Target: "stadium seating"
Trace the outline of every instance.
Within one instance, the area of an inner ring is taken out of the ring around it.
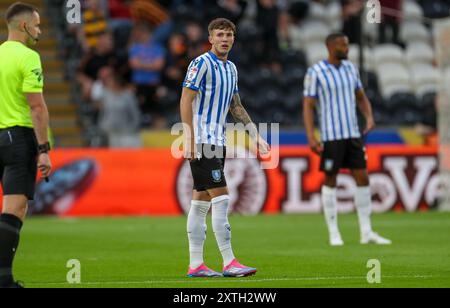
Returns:
[[[411,66],[410,65],[410,70],[412,79],[411,80],[415,89],[415,92],[418,97],[422,97],[428,93],[436,93],[438,90],[438,86],[440,78],[440,74],[438,70],[434,67],[430,65],[424,64],[416,64]]]
[[[326,22],[327,20],[327,7],[321,3],[312,1],[310,4],[309,14],[309,18],[310,18],[314,20],[320,20]]]
[[[404,65],[397,63],[385,63],[377,66],[376,71],[378,75],[380,85],[383,97],[387,98],[394,94],[396,90],[397,91],[412,91],[412,89],[409,72]]]
[[[265,36],[262,30],[250,17],[243,18],[238,24],[237,43],[234,51],[235,61],[239,68],[239,85],[241,95],[256,122],[278,121],[285,126],[300,126],[303,79],[308,67],[326,58],[328,54],[324,41],[329,33],[341,30],[343,24],[341,1],[334,0],[318,2],[309,0],[309,12],[307,18],[296,21],[289,26],[289,47],[283,46],[277,56],[282,72],[275,72],[271,66],[255,67],[255,59],[265,58],[261,42]],[[437,8],[430,14],[430,6],[411,0],[404,0],[400,31],[401,46],[393,44],[378,45],[378,24],[364,23],[365,44],[364,55],[364,70],[367,77],[366,92],[374,107],[374,113],[377,123],[389,125],[394,121],[398,124],[411,124],[419,118],[423,109],[434,104],[440,73],[435,67],[435,53],[433,45],[432,29],[423,17],[437,12]],[[181,6],[172,12],[175,22],[179,18],[189,20],[190,16],[196,16],[195,20],[200,20],[198,11],[187,6]],[[144,13],[149,10],[147,1],[137,1],[132,10],[133,15],[142,18],[157,17]],[[179,93],[170,90],[166,97],[162,98],[162,104],[170,109],[175,108],[178,103]],[[359,46],[353,44],[350,48],[349,59],[359,67]],[[125,46],[129,33],[119,30],[115,35],[118,46]],[[70,50],[66,63],[70,71],[75,73],[73,56]],[[168,123],[176,120],[175,115]],[[438,14],[445,13],[443,8]],[[68,49],[76,48],[71,44]]]
[[[404,14],[403,18],[408,21],[422,22],[424,15],[424,13],[422,8],[417,2],[413,1],[404,1],[403,6],[404,11],[403,14]]]
[[[425,63],[432,64],[435,58],[435,54],[433,49],[428,43],[420,42],[411,42],[407,47],[405,55],[406,56],[406,60],[410,66],[415,64],[418,63]]]
[[[399,46],[392,44],[384,44],[378,46],[374,48],[373,53],[374,60],[376,65],[378,66],[383,65],[387,63],[403,63],[404,61],[404,56],[403,51]]]
[[[434,109],[436,104],[436,100],[437,94],[431,92],[426,94],[418,101],[418,105],[422,112],[424,112],[431,109]]]
[[[421,23],[417,22],[408,22],[410,21],[406,22],[401,25],[400,36],[401,40],[407,43],[414,42],[421,42],[430,43],[430,42],[432,38],[430,33],[426,27]]]
[[[327,17],[326,15],[326,20],[328,24],[328,25],[332,31],[340,31],[342,28],[343,23],[342,18],[342,8],[339,2],[333,2],[327,7],[326,11]]]
[[[302,35],[301,37],[302,41],[305,46],[311,44],[322,44],[323,46],[323,43],[331,31],[327,24],[325,22],[317,21],[312,21],[305,23],[302,27]]]
[[[373,52],[369,47],[365,47],[364,49],[364,53],[365,69],[369,71],[374,71],[376,65],[375,64]],[[352,45],[350,46],[349,59],[350,61],[357,66],[359,66],[360,48],[358,45]]]
[[[323,42],[321,43],[314,43],[306,46],[306,51],[308,62],[308,66],[311,66],[316,63],[328,57],[328,52]]]

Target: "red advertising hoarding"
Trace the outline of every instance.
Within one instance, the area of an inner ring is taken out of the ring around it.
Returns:
[[[33,215],[50,214],[65,216],[144,215],[180,215],[189,208],[192,184],[189,166],[185,161],[173,158],[170,149],[120,150],[106,150],[80,149],[78,150],[57,150],[51,153],[54,169],[50,183],[40,182],[37,187],[36,200],[30,205],[30,211]],[[226,174],[234,212],[251,215],[261,213],[317,213],[321,211],[320,198],[320,190],[324,175],[318,172],[319,158],[306,147],[281,147],[278,167],[270,170],[262,170],[257,159],[228,159],[226,165]],[[432,208],[439,197],[443,188],[438,175],[437,149],[429,147],[389,146],[370,146],[368,150],[371,184],[374,212],[401,211],[420,211]],[[341,212],[353,212],[354,208],[352,197],[355,189],[355,181],[345,172],[338,178],[338,191],[339,207]]]

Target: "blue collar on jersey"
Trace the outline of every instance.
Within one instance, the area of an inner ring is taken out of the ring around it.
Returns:
[[[337,69],[341,69],[339,68],[343,67],[343,65],[342,60],[340,65],[337,65],[329,63],[329,62],[328,60],[324,60],[327,65],[329,66],[333,66]]]
[[[228,61],[224,61],[218,58],[212,51],[208,51],[209,55],[212,57],[214,61],[218,61],[223,63],[226,64],[228,63]]]

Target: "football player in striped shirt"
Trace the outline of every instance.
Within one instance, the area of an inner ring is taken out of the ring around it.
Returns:
[[[366,120],[366,127],[363,134],[367,133],[375,127],[370,103],[365,93],[356,67],[348,60],[349,44],[348,38],[342,34],[332,34],[327,38],[326,43],[329,53],[329,58],[314,65],[308,70],[304,84],[304,120],[310,147],[314,153],[321,155],[321,169],[325,174],[325,182],[322,188],[322,202],[330,237],[330,244],[335,247],[344,245],[338,226],[337,213],[336,181],[340,169],[350,169],[351,173],[355,179],[357,186],[355,198],[355,203],[358,213],[361,236],[361,244],[367,244],[371,243],[384,245],[391,244],[391,241],[380,236],[372,230],[371,221],[371,196],[367,166],[367,158],[366,151],[358,125],[356,110],[358,106]],[[314,134],[314,107],[318,107],[321,137],[321,143]]]
[[[233,252],[231,242],[231,229],[228,219],[228,212],[230,199],[224,172],[226,149],[226,119],[229,111],[237,121],[249,127],[250,136],[258,143],[261,154],[268,154],[268,144],[260,136],[255,125],[242,105],[238,91],[238,75],[236,66],[228,60],[228,55],[233,46],[236,33],[236,26],[227,19],[219,18],[211,22],[208,28],[209,34],[209,40],[212,46],[211,50],[195,59],[191,62],[184,82],[180,106],[181,116],[185,131],[185,157],[189,160],[194,182],[193,198],[188,216],[187,227],[190,255],[189,277],[214,277],[218,276],[241,277],[252,275],[256,273],[256,269],[242,265],[236,259]],[[203,248],[206,237],[206,216],[212,206],[212,225],[218,246],[223,258],[223,273],[218,273],[206,267],[203,261]]]

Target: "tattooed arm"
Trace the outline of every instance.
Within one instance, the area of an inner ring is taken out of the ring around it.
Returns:
[[[249,133],[250,137],[258,143],[260,150],[262,154],[267,154],[269,151],[269,146],[265,140],[259,135],[258,130],[256,126],[252,121],[245,108],[243,106],[239,95],[238,93],[233,96],[233,99],[230,107],[230,111],[235,121],[239,122],[244,124]]]
[[[235,94],[233,97],[232,102],[230,107],[230,111],[232,115],[235,120],[235,121],[245,124],[243,125],[253,124],[253,123],[245,108],[243,106],[239,94]]]

